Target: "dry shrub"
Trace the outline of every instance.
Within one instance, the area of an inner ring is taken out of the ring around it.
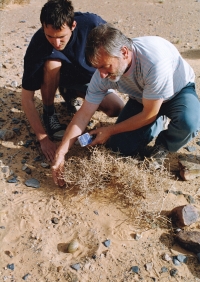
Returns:
[[[118,154],[112,152],[104,147],[96,147],[89,150],[89,154],[82,156],[74,156],[69,158],[66,162],[63,177],[66,183],[66,187],[69,189],[76,187],[80,195],[86,196],[91,193],[101,190],[101,193],[106,192],[108,196],[108,189],[114,189],[113,195],[110,200],[114,202],[120,201],[120,206],[128,209],[134,219],[134,223],[142,228],[143,225],[147,226],[151,226],[155,219],[159,217],[161,212],[164,200],[166,196],[165,190],[170,190],[174,182],[171,181],[171,176],[167,169],[163,166],[158,170],[151,166],[151,162],[147,158],[143,161],[139,161],[135,158],[129,157],[123,157]]]

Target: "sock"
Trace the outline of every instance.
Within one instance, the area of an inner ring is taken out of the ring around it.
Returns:
[[[44,112],[45,112],[49,115],[53,115],[55,111],[54,104],[53,104],[49,106],[43,104],[43,108]]]

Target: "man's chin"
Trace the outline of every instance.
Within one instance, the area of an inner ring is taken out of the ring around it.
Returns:
[[[108,77],[107,79],[112,82],[116,82],[120,80],[121,76],[115,76],[113,77]]]

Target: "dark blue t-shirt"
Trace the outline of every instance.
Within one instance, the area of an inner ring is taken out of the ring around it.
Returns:
[[[74,19],[77,23],[76,27],[72,33],[70,40],[63,51],[56,51],[46,38],[42,28],[39,29],[34,35],[27,49],[24,59],[24,71],[22,81],[22,87],[27,90],[36,90],[40,89],[43,77],[43,66],[45,61],[49,59],[60,59],[65,66],[69,66],[69,70],[71,67],[78,73],[77,77],[83,76],[86,81],[89,82],[96,68],[91,67],[86,61],[85,56],[85,47],[88,35],[91,30],[95,27],[105,22],[103,19],[95,14],[87,13],[76,12]]]

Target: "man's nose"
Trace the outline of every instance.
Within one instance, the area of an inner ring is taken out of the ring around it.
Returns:
[[[60,38],[54,38],[54,39],[53,43],[55,47],[59,47],[60,45]]]
[[[99,69],[101,79],[102,78],[106,78],[108,76],[108,72],[104,69]]]

